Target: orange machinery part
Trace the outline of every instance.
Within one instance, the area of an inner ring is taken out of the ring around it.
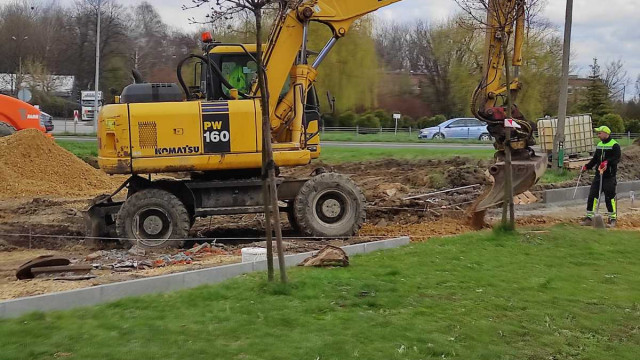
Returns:
[[[34,128],[46,133],[46,129],[40,124],[40,110],[29,104],[18,99],[0,94],[0,122],[4,122],[14,127],[18,131],[25,129]]]

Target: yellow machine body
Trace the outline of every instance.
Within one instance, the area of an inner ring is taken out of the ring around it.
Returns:
[[[229,170],[240,169],[256,169],[261,167],[261,142],[262,132],[260,124],[260,101],[255,99],[210,102],[204,101],[187,101],[183,102],[116,104],[105,106],[101,112],[99,129],[99,165],[106,172],[112,174],[141,174],[167,172]],[[279,144],[274,149],[274,159],[277,166],[296,166],[309,164],[312,153],[307,149],[294,149]]]

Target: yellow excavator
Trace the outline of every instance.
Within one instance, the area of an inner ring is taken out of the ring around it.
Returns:
[[[256,45],[219,43],[203,35],[203,55],[188,55],[178,66],[178,84],[145,83],[138,74],[134,74],[135,83],[127,86],[114,104],[103,106],[98,119],[98,164],[107,174],[125,174],[131,177],[112,194],[96,200],[88,212],[89,237],[113,237],[148,247],[178,246],[185,239],[196,218],[219,215],[262,213],[264,208],[261,190],[262,144],[261,101],[256,79]],[[340,39],[347,35],[353,23],[367,14],[401,0],[305,0],[298,7],[281,9],[266,45],[264,57],[275,165],[279,168],[307,165],[320,154],[318,98],[313,85],[322,62]],[[309,178],[299,179],[278,178],[278,200],[294,229],[312,237],[339,237],[355,235],[365,220],[365,198],[358,186],[346,176],[318,168]],[[504,132],[500,122],[506,110],[498,102],[507,90],[501,79],[504,66],[500,43],[507,40],[490,33],[487,44],[487,67],[484,78],[473,97],[474,112],[478,118],[489,123],[490,134],[496,139],[497,159],[501,159]],[[523,130],[514,133],[511,143],[517,146],[513,161],[521,166],[522,181],[515,175],[516,193],[522,192],[538,180],[537,161],[530,147],[533,143],[531,126],[520,118]],[[310,22],[319,22],[329,27],[334,34],[314,59],[306,46]],[[183,65],[194,61],[195,82],[188,86],[182,76]],[[493,192],[478,207],[479,211],[495,204]],[[497,188],[501,183],[502,171],[498,162],[493,173]],[[516,26],[516,54],[521,47],[522,28]],[[114,196],[126,188],[126,201],[115,201]],[[182,173],[179,179],[151,175],[167,173]],[[491,1],[498,6],[512,6],[512,0]],[[509,88],[515,94],[520,87],[516,78]]]

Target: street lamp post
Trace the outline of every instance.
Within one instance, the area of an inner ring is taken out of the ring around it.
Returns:
[[[99,93],[99,74],[100,52],[100,39],[101,17],[101,0],[98,0],[97,5],[97,16],[96,39],[96,50],[95,73],[95,80],[94,85],[95,85],[94,108],[93,131],[97,132],[98,109],[99,99],[98,95]]]

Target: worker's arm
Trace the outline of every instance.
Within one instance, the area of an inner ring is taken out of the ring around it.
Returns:
[[[621,148],[619,144],[615,144],[612,149],[612,155],[607,159],[609,165],[613,165],[616,166],[620,160],[621,156]]]
[[[593,158],[585,165],[584,166],[582,170],[584,171],[593,169],[593,168],[598,162],[599,157],[600,159],[600,152],[603,150],[597,149],[594,153]]]

